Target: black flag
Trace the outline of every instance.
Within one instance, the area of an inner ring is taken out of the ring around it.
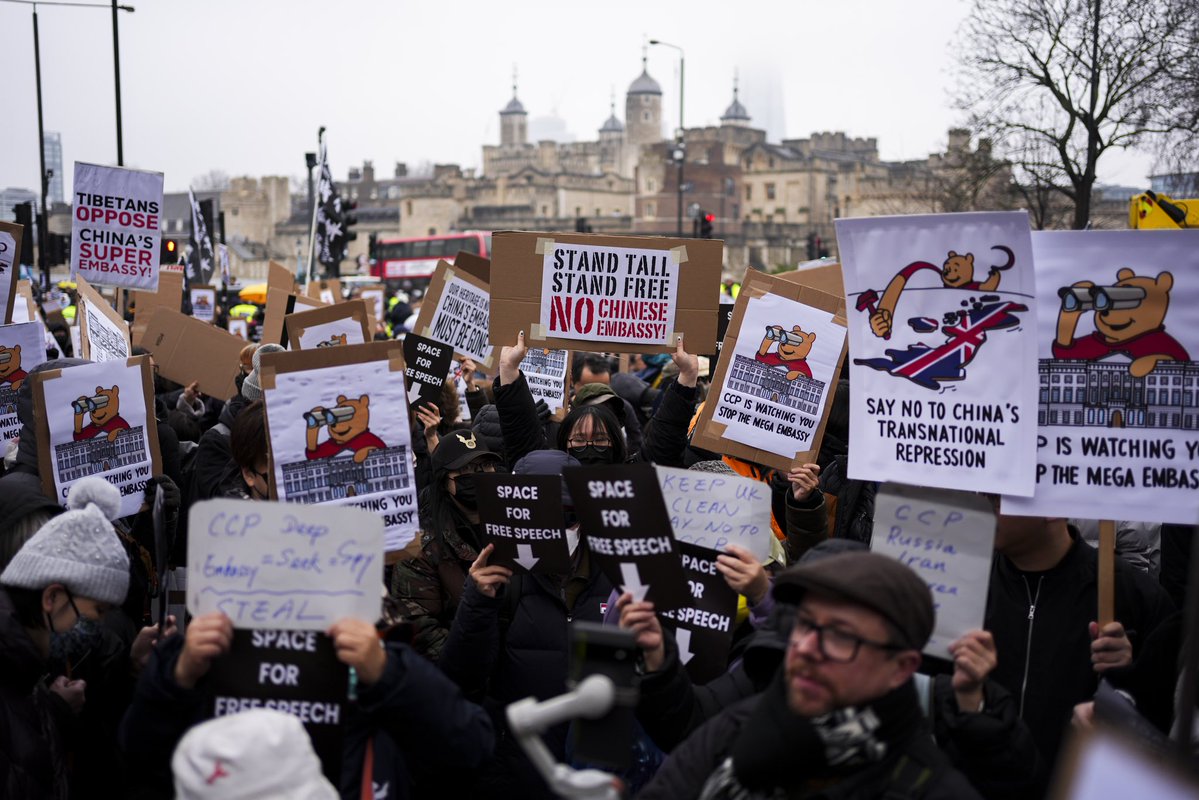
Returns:
[[[318,195],[317,199],[315,241],[316,260],[327,268],[325,269],[335,275],[342,258],[345,245],[342,200],[335,185],[328,165],[326,147],[322,141],[320,151]]]
[[[192,251],[188,264],[186,275],[189,284],[204,285],[211,284],[215,266],[215,261],[208,220],[212,219],[212,200],[207,200],[202,204],[197,201],[193,191],[189,187],[189,198],[191,207],[192,225],[190,242]],[[207,205],[207,210],[201,207]]]

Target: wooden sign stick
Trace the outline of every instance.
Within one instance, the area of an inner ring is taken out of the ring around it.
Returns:
[[[1115,620],[1114,607],[1114,587],[1116,523],[1112,520],[1100,520],[1099,525],[1098,562],[1098,624],[1100,628]]]

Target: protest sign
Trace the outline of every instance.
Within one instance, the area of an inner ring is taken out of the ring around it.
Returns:
[[[386,292],[384,288],[376,286],[368,286],[359,290],[358,297],[365,302],[372,318],[377,322],[385,320],[387,311],[386,304]]]
[[[484,540],[496,546],[488,564],[507,566],[514,570],[556,575],[568,575],[571,570],[571,555],[565,535],[562,479],[556,475],[520,475],[479,473],[475,478],[478,489],[478,507]]]
[[[569,351],[537,348],[530,348],[520,364],[520,369],[525,377],[534,401],[544,400],[549,408],[552,415],[559,421],[564,417],[567,409],[567,369],[570,355]]]
[[[987,599],[996,522],[990,502],[980,495],[946,490],[914,487],[891,483],[881,487],[876,498],[871,550],[891,557],[911,568],[928,584],[933,598],[936,621],[933,634],[923,651],[928,655],[953,661],[947,647],[967,631],[982,629]]]
[[[193,617],[218,610],[230,617],[236,627],[324,631],[340,618],[351,617],[374,623],[381,614],[380,588],[383,580],[383,525],[379,516],[355,508],[304,508],[291,504],[217,498],[194,504],[189,514],[188,563],[192,569],[187,591],[187,606]]]
[[[456,270],[444,260],[439,262],[425,294],[414,329],[422,335],[451,345],[459,358],[472,358],[483,370],[493,367],[493,348],[489,342],[489,316],[490,298],[488,285],[468,274]]]
[[[295,273],[287,267],[272,260],[268,262],[268,271],[267,282],[268,288],[280,288],[286,293],[291,293],[295,291],[296,287]]]
[[[1096,231],[1034,234],[1033,245],[1037,261],[1038,303],[1039,388],[1036,493],[1032,499],[1003,498],[1005,514],[1194,524],[1199,512],[1199,333],[1199,231]]]
[[[455,367],[451,373],[448,379],[452,381],[459,400],[459,422],[469,422],[473,419],[466,391],[475,389],[475,386],[468,386],[468,382],[462,379],[460,367]]]
[[[4,324],[16,321],[12,318],[15,293],[19,278],[20,248],[23,232],[23,226],[8,222],[0,221],[0,313]]]
[[[706,683],[726,673],[729,669],[728,655],[736,622],[739,595],[730,587],[716,567],[717,554],[714,550],[682,541],[678,545],[688,588],[689,599],[686,605],[676,609],[662,611],[662,616],[672,620],[676,626],[674,633],[680,660],[692,681],[698,684]]]
[[[413,407],[427,403],[437,405],[445,382],[453,364],[453,350],[449,346],[409,332],[404,338],[403,346],[408,403]]]
[[[0,326],[0,440],[6,443],[18,437],[21,425],[17,412],[18,393],[32,369],[45,361],[46,353],[44,328],[40,322],[33,321]]]
[[[39,470],[46,493],[65,506],[71,485],[85,477],[96,475],[115,485],[122,495],[120,516],[136,514],[143,506],[145,486],[151,476],[162,472],[155,418],[152,376],[147,355],[116,362],[83,365],[37,373],[33,385],[39,453]]]
[[[784,470],[816,460],[836,386],[836,379],[845,357],[845,305],[840,299],[797,283],[784,282],[757,272],[746,275],[723,346],[729,350],[724,353],[711,392],[698,420],[693,439],[695,446]]]
[[[248,323],[246,319],[229,319],[227,329],[230,334],[237,336],[243,340],[248,342],[249,336]]]
[[[727,334],[735,306],[734,302],[725,302],[722,298],[717,311],[717,336],[715,352],[707,358],[709,362],[707,375],[714,376],[719,368],[720,357],[723,351],[723,341]]]
[[[279,344],[287,348],[289,340],[286,330],[285,318],[291,314],[308,309],[325,307],[321,301],[310,298],[272,286],[267,289],[267,298],[260,342]]]
[[[358,344],[362,344],[370,340],[367,309],[364,300],[354,300],[288,314],[283,323],[292,350],[301,350]]]
[[[152,310],[159,307],[164,307],[174,311],[181,311],[182,305],[184,275],[181,269],[164,266],[160,271],[157,292],[137,291],[132,292],[134,319],[132,327],[132,341],[139,344]]]
[[[94,285],[117,286],[154,291],[158,286],[160,253],[160,216],[163,200],[163,173],[97,165],[77,161],[74,166],[73,219],[71,237],[71,275],[73,279],[85,278]]]
[[[479,256],[469,252],[459,250],[452,261],[455,268],[474,277],[484,284],[490,284],[490,259]]]
[[[216,296],[215,288],[210,286],[192,286],[189,290],[189,297],[193,318],[208,323],[212,322],[215,316]]]
[[[206,693],[212,697],[209,715],[217,717],[257,708],[268,708],[295,715],[304,725],[327,778],[336,786],[340,782],[348,699],[349,667],[338,660],[331,637],[313,631],[255,630],[235,629],[230,652],[214,660],[205,678]]]
[[[796,283],[844,299],[845,290],[842,270],[840,263],[823,260],[818,260],[799,265],[795,271],[781,273],[774,276],[782,280]]]
[[[236,379],[240,370],[240,353],[245,345],[244,341],[223,330],[165,307],[159,307],[149,316],[140,345],[153,354],[161,376],[184,386],[196,381],[202,393],[221,400],[226,400],[238,393]]]
[[[718,294],[724,243],[714,240],[513,232],[495,233],[492,240],[490,340],[497,345],[512,345],[523,330],[529,346],[570,350],[579,340],[604,343],[603,349],[612,352],[670,353],[675,349],[678,336],[685,334],[685,347],[694,354],[714,351]]]
[[[686,580],[674,538],[670,533],[670,521],[653,467],[647,464],[575,467],[563,473],[592,556],[612,582],[637,600],[650,600],[659,612],[679,608],[687,604]]]
[[[76,283],[79,300],[77,312],[77,323],[80,329],[81,357],[99,363],[110,361],[123,361],[131,355],[130,331],[124,320],[101,295],[92,288],[81,275]]]
[[[1030,496],[1034,489],[1036,449],[1036,342],[1035,285],[1028,215],[1024,211],[843,219],[836,223],[850,317],[851,382],[849,478],[905,482],[954,489]]]
[[[332,305],[342,302],[343,298],[340,280],[335,278],[309,281],[305,293],[310,297],[318,299],[325,305]]]
[[[655,469],[675,539],[720,552],[730,543],[746,548],[763,564],[770,558],[773,535],[771,525],[771,491],[767,484],[753,479],[730,475],[656,466]]]
[[[260,378],[265,396],[272,465],[272,493],[291,502],[361,507],[382,517],[385,530],[386,551],[402,550],[414,537],[418,526],[415,482],[411,455],[410,420],[403,376],[404,365],[401,342],[389,341],[339,347],[271,353],[262,356]]]
[[[36,303],[33,297],[31,281],[25,280],[17,281],[16,297],[13,303],[10,322],[17,323],[35,321],[41,322]]]
[[[1125,731],[1101,724],[1087,729],[1075,727],[1073,735],[1067,742],[1050,797],[1054,800],[1108,800],[1112,798],[1141,797],[1156,800],[1192,800],[1199,795],[1199,782],[1177,761],[1148,749],[1144,740],[1132,737]]]

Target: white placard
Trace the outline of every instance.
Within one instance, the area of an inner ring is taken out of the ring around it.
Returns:
[[[73,324],[68,327],[73,357],[81,357],[82,352],[81,329],[78,324]],[[47,336],[52,339],[53,337],[47,329]],[[61,349],[56,341],[55,341],[55,347]]]
[[[520,365],[520,370],[524,374],[534,401],[544,400],[553,415],[566,406],[566,375],[569,359],[569,351],[535,348],[529,350]]]
[[[157,292],[160,255],[160,215],[163,199],[163,173],[74,162],[73,220],[71,242],[71,276],[82,275],[91,285],[124,287]]]
[[[8,231],[0,231],[0,298],[7,298],[11,291],[11,284],[19,279],[18,268],[14,261],[17,243],[14,237]],[[16,306],[24,303],[24,298],[18,295],[15,299],[13,317],[10,322],[18,322],[16,315]]]
[[[225,499],[215,499],[194,504],[189,515],[187,607],[193,616],[218,611],[228,615],[236,627],[327,631],[337,620],[348,617],[375,623],[380,616],[383,569],[383,523],[378,516],[358,509],[301,507],[286,503]]]
[[[851,393],[849,477],[862,480],[897,481],[945,488],[1029,496],[1034,490],[1036,447],[1036,347],[1035,284],[1028,218],[1025,211],[847,219],[836,221],[849,313]]]
[[[1039,358],[1038,455],[1036,495],[1031,499],[1004,497],[1003,510],[1010,514],[1193,524],[1199,516],[1199,335],[1199,231],[1100,231],[1038,233],[1032,238],[1037,261],[1039,311],[1038,330]]]
[[[427,337],[451,346],[459,356],[471,358],[483,366],[489,366],[493,348],[489,343],[489,318],[490,296],[487,292],[456,276],[452,276],[446,281],[432,318]]]
[[[986,607],[996,523],[990,503],[983,496],[962,492],[888,484],[881,488],[876,497],[871,550],[894,558],[912,569],[929,584],[937,620],[933,634],[923,651],[927,654],[951,661],[948,646],[968,631],[982,629]]]
[[[811,449],[811,441],[819,427],[829,393],[835,382],[837,363],[844,346],[846,329],[834,323],[832,314],[780,296],[748,298],[735,349],[721,357],[730,360],[724,385],[713,396],[717,403],[712,419],[726,426],[721,437],[788,458]]]
[[[248,325],[247,319],[229,319],[227,328],[230,333],[236,335],[245,340],[249,340]]]
[[[672,345],[679,286],[679,265],[677,253],[673,251],[558,243],[545,249],[541,290],[540,324],[544,329],[544,336],[578,340],[620,342],[647,345]]]
[[[769,559],[774,535],[771,525],[771,491],[768,485],[759,481],[738,476],[656,466],[656,472],[675,539],[719,551],[732,544],[746,548],[763,564]]]
[[[190,288],[189,294],[193,317],[199,320],[210,323],[213,321],[215,315],[216,295],[215,288]]]
[[[28,378],[28,374],[32,369],[45,361],[46,352],[44,328],[40,322],[33,321],[0,326],[0,434],[4,443],[16,438],[22,428],[17,413],[17,399],[20,388]],[[24,305],[24,297],[18,297],[14,307]]]
[[[97,363],[112,361],[123,361],[130,356],[129,344],[124,330],[107,317],[101,310],[93,308],[91,303],[81,297],[79,302],[84,308],[83,321],[86,326],[89,345],[88,359]]]
[[[280,499],[294,502],[363,507],[384,519],[386,550],[402,550],[415,535],[418,526],[415,482],[413,472],[408,403],[402,374],[391,372],[388,361],[371,362],[276,374],[274,388],[265,390],[276,490]]]
[[[376,322],[381,322],[385,321],[385,292],[381,289],[362,289],[359,296],[368,303],[373,309],[373,315]]]
[[[298,339],[301,350],[347,345],[360,344],[365,342],[362,330],[362,322],[358,319],[349,317],[315,325],[305,329]]]
[[[64,369],[59,377],[44,381],[45,413],[50,435],[49,445],[53,475],[59,502],[65,506],[70,486],[83,477],[98,475],[116,486],[122,492],[121,517],[137,513],[143,504],[145,484],[152,474],[152,458],[147,424],[155,424],[152,414],[147,416],[142,367],[114,361],[109,363],[80,365]]]
[[[1058,800],[1110,800],[1114,798],[1151,798],[1155,800],[1193,800],[1199,793],[1199,789],[1193,781],[1188,781],[1179,770],[1165,769],[1161,760],[1151,757],[1134,741],[1125,741],[1102,727],[1088,737],[1072,769],[1063,770],[1063,785],[1051,795]]]

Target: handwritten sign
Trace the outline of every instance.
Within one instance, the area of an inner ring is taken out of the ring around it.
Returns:
[[[949,659],[948,645],[968,631],[982,628],[988,590],[996,522],[990,503],[983,497],[970,493],[887,484],[877,494],[871,550],[892,557],[911,568],[927,582],[932,592],[936,617],[934,633],[924,651],[928,655]]]
[[[709,473],[660,466],[655,468],[676,540],[719,551],[729,544],[736,544],[746,548],[763,563],[769,558],[773,534],[771,526],[771,489],[762,482],[738,476]]]
[[[192,507],[189,518],[189,571],[187,607],[194,616],[218,610],[228,615],[236,627],[323,631],[340,618],[352,617],[375,622],[380,615],[383,566],[383,520],[377,515],[353,508],[300,507],[282,503],[219,499],[201,502]]]

